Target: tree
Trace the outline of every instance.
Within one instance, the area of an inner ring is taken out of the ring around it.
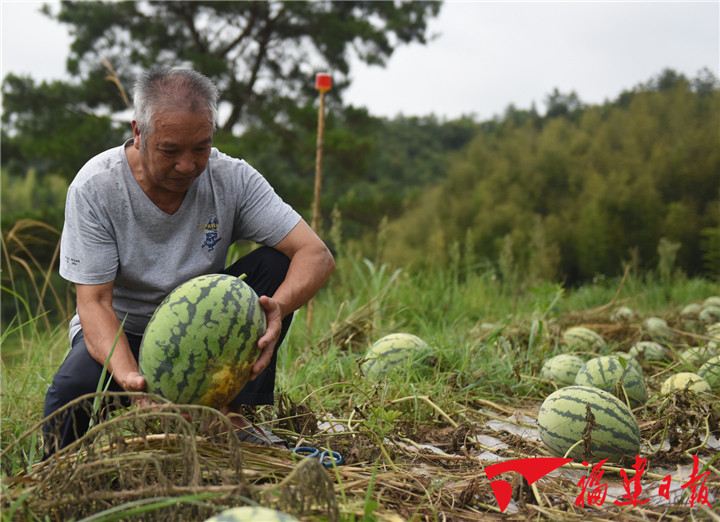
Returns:
[[[494,127],[477,126],[481,129],[467,147],[450,157],[445,179],[427,189],[397,217],[389,216],[386,260],[391,263],[430,265],[447,261],[447,252],[442,250],[470,236],[474,257],[496,264],[503,276],[522,284],[515,276],[522,274],[527,285],[540,278],[557,277],[569,285],[584,282],[598,274],[619,275],[629,254],[641,268],[654,269],[658,264],[658,246],[665,237],[662,252],[674,254],[677,267],[690,275],[718,273],[720,158],[716,145],[720,96],[711,76],[705,73],[693,84],[707,87],[691,89],[689,80],[666,70],[643,91],[641,85],[619,103],[606,102],[604,106],[583,106],[576,94],[564,95],[555,90],[547,97],[549,110],[539,125],[529,117],[518,127],[518,111],[509,106],[504,120],[495,121]]]
[[[84,2],[64,1],[56,19],[71,26],[74,39],[67,65],[69,73],[86,81],[96,75],[106,75],[102,62],[106,60],[114,67],[122,84],[129,86],[139,70],[155,64],[192,66],[217,81],[226,108],[223,130],[232,131],[246,117],[271,117],[277,120],[284,116],[283,100],[301,104],[316,96],[311,80],[317,71],[330,70],[334,78],[333,96],[339,100],[343,89],[349,82],[351,49],[366,63],[383,65],[398,45],[416,42],[424,43],[427,20],[439,13],[441,3],[406,1],[385,2],[363,1],[322,1],[308,2],[286,1],[220,1]],[[121,100],[108,88],[92,102],[95,107],[106,106],[117,110],[123,108]]]
[[[583,104],[574,90],[569,94],[560,93],[556,87],[546,98],[545,103],[547,107],[546,118],[553,118],[561,116],[572,118],[578,117],[583,108]]]
[[[95,85],[94,81],[84,85],[70,85],[59,81],[35,83],[33,79],[9,74],[3,82],[2,149],[2,165],[10,175],[24,176],[28,169],[35,169],[41,177],[48,173],[58,173],[70,179],[90,157],[121,142],[122,138],[131,135],[129,122],[115,123],[108,114],[94,114],[86,102]]]

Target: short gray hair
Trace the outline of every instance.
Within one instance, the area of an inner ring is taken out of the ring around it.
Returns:
[[[186,108],[191,111],[197,111],[206,108],[212,111],[213,131],[217,126],[219,94],[216,85],[205,75],[190,69],[155,67],[143,73],[137,80],[134,87],[134,118],[137,127],[142,136],[142,147],[145,147],[145,136],[152,134],[154,130],[153,123],[156,112],[161,109],[168,108]]]

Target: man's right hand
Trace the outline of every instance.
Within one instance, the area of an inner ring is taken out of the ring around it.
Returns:
[[[128,392],[145,392],[146,384],[145,378],[141,376],[139,372],[135,371],[130,371],[122,380],[120,383],[123,389]],[[152,404],[146,396],[138,396],[133,398],[133,403],[139,406],[148,406]]]

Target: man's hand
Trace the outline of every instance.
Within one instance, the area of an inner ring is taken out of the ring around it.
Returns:
[[[291,261],[285,278],[272,297],[262,296],[260,302],[266,314],[267,322],[267,332],[258,340],[258,345],[262,351],[260,357],[253,367],[250,379],[254,380],[269,364],[281,332],[283,319],[309,301],[323,285],[335,267],[333,256],[326,246],[304,220],[300,220],[294,228],[277,244],[272,247],[281,252]]]
[[[254,380],[269,364],[276,344],[281,333],[282,325],[282,314],[279,303],[275,300],[266,296],[261,296],[259,300],[261,305],[265,311],[267,324],[266,332],[258,341],[258,345],[262,352],[259,358],[254,365],[250,376],[250,380]]]
[[[123,377],[119,383],[125,392],[140,392],[145,391],[146,385],[145,379],[136,371],[130,371]],[[151,403],[146,396],[137,396],[133,398],[133,403],[139,406],[149,406]]]

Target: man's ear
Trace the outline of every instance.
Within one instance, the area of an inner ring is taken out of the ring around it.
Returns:
[[[135,120],[132,120],[133,138],[133,146],[138,150],[140,150],[141,146],[141,136],[139,131]]]

